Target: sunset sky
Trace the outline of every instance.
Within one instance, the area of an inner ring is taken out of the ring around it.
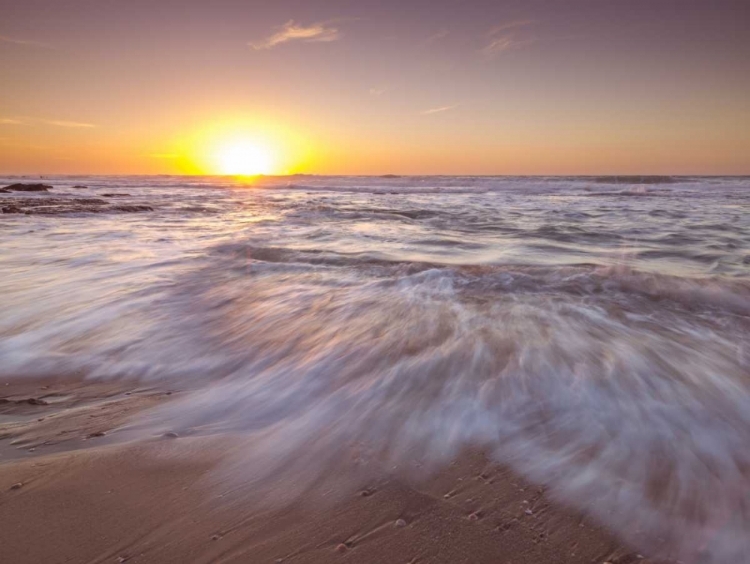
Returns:
[[[251,147],[259,172],[341,174],[750,174],[750,3],[746,0],[378,0],[356,1],[320,0],[0,0],[0,174],[210,173],[235,172],[227,164],[240,147]]]

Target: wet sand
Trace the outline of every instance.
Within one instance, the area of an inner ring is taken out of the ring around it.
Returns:
[[[233,482],[226,482],[216,470],[233,447],[232,437],[164,436],[138,441],[121,441],[132,415],[180,396],[180,391],[140,387],[132,382],[88,382],[78,378],[0,383],[0,543],[4,562],[22,563],[91,562],[243,562],[484,563],[550,563],[607,562],[619,564],[648,561],[587,519],[551,501],[544,488],[526,483],[508,470],[488,462],[481,452],[467,452],[426,479],[414,482],[383,472],[340,492],[326,490],[302,495],[292,503],[273,505],[274,497],[284,498],[285,483],[270,487],[262,504]],[[351,483],[342,466],[341,483]]]

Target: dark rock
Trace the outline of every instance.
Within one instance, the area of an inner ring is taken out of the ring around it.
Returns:
[[[92,205],[99,206],[104,205],[108,202],[97,198],[75,198],[73,199],[60,199],[58,203],[69,203],[79,205]]]
[[[34,215],[51,215],[73,213],[89,213],[122,212],[128,213],[153,211],[152,206],[142,205],[130,205],[108,206],[109,201],[99,198],[50,197],[40,198],[26,198],[14,197],[12,198],[0,199],[0,212],[5,213],[10,213]]]
[[[27,398],[26,402],[31,405],[48,405],[48,402],[45,401],[40,399],[34,398]]]
[[[43,184],[29,184],[17,183],[5,187],[3,190],[6,191],[17,191],[40,192],[46,192],[53,188],[52,186]]]
[[[88,187],[83,185],[76,185],[71,188],[78,189],[88,189]]]
[[[153,211],[152,207],[145,205],[123,205],[119,206],[115,206],[111,208],[114,211],[118,211],[130,213],[135,212]]]
[[[7,404],[12,404],[16,405],[25,404],[43,406],[48,405],[48,402],[41,399],[30,397],[32,398],[21,399],[15,400],[4,398],[0,398],[0,405]]]
[[[105,436],[105,432],[103,431],[98,431],[88,435],[88,438],[92,438]]]
[[[127,193],[104,193],[100,196],[111,198],[112,197],[127,197],[131,195]]]

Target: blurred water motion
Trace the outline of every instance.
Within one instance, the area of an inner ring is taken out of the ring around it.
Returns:
[[[79,198],[72,185],[86,182],[90,198],[100,192],[124,193],[122,204],[152,206],[153,212],[126,214],[75,212],[3,216],[0,293],[0,377],[83,372],[97,378],[133,377],[173,381],[192,393],[143,421],[144,434],[181,427],[202,433],[235,433],[257,439],[255,451],[239,452],[238,479],[258,480],[287,469],[312,482],[356,443],[399,464],[439,464],[468,446],[479,446],[642,545],[664,547],[689,562],[742,562],[750,551],[748,492],[750,473],[750,180],[741,178],[561,178],[415,177],[393,178],[335,177],[262,178],[250,187],[219,178],[50,178],[55,198]],[[312,454],[295,457],[301,444],[315,444]]]

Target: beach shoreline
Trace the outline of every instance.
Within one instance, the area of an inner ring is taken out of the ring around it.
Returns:
[[[494,562],[608,562],[622,564],[644,560],[590,520],[552,501],[544,488],[526,483],[511,471],[490,462],[482,452],[468,450],[427,478],[413,482],[385,472],[370,474],[364,483],[354,483],[345,476],[346,464],[341,464],[343,491],[309,491],[295,501],[273,505],[274,488],[285,489],[283,482],[272,486],[264,504],[257,504],[235,483],[223,483],[217,470],[232,447],[232,437],[180,436],[173,434],[132,441],[117,440],[136,414],[180,395],[165,389],[140,387],[134,382],[106,382],[73,378],[10,381],[1,386],[0,465],[0,534],[5,561],[21,564],[35,562],[304,562]]]

